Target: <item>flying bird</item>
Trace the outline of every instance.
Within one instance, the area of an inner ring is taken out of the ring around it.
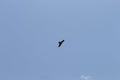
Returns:
[[[62,41],[58,42],[59,45],[57,46],[60,47],[64,41],[63,39]]]

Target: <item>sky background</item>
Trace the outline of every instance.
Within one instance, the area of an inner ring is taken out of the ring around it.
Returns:
[[[120,0],[0,0],[0,80],[120,80]],[[58,43],[56,43],[64,38],[65,41],[60,48],[57,47]]]

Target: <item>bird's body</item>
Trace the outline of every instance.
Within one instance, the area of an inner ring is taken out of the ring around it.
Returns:
[[[58,42],[59,45],[57,46],[60,47],[64,41],[63,39],[62,41]]]

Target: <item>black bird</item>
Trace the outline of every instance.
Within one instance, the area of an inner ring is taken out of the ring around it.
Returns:
[[[63,40],[57,43],[59,44],[58,47],[62,46],[60,45],[65,41]]]

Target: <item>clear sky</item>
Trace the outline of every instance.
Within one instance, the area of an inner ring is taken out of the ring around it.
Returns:
[[[0,80],[120,80],[120,0],[0,0]],[[56,43],[64,38],[65,41],[60,48],[57,47],[58,43]]]

